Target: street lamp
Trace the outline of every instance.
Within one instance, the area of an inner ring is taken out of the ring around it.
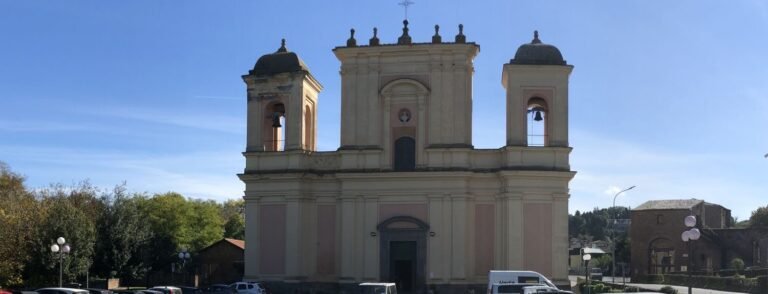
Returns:
[[[185,267],[186,261],[190,259],[191,256],[189,252],[188,253],[186,248],[182,248],[182,251],[178,253],[179,260],[180,258],[182,262],[182,271],[183,275],[182,276],[184,280],[183,279],[182,283],[183,285],[186,281],[186,274]]]
[[[59,276],[59,287],[62,287],[62,282],[63,272],[62,267],[63,261],[63,255],[68,254],[71,250],[70,244],[66,244],[65,238],[59,237],[56,241],[57,244],[53,244],[50,248],[53,253],[59,253],[59,267],[60,271]]]
[[[688,269],[687,267],[688,275],[688,294],[692,294],[692,287],[691,283],[692,273],[691,269],[692,263],[692,246],[691,241],[695,241],[699,239],[701,235],[700,229],[695,228],[697,221],[695,216],[689,215],[684,218],[684,223],[687,228],[691,228],[681,233],[682,240],[687,244],[688,250]]]
[[[583,260],[585,265],[585,277],[586,281],[585,288],[585,293],[589,294],[589,288],[590,282],[589,284],[590,273],[588,265],[591,259],[591,255],[589,254],[583,254],[582,257]]]
[[[613,199],[612,210],[614,210],[614,218],[613,229],[611,230],[612,240],[612,257],[611,278],[611,282],[615,282],[615,274],[616,254],[615,256],[616,250],[615,229],[616,223],[618,216],[618,214],[615,209],[615,203],[616,199],[619,195],[636,187],[635,185],[632,186],[616,193]]]

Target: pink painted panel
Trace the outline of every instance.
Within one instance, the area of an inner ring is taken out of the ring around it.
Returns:
[[[493,269],[494,243],[495,241],[495,212],[494,205],[490,204],[479,204],[475,206],[475,275],[486,275],[489,271]]]
[[[336,205],[318,205],[317,210],[317,240],[318,244],[317,251],[317,270],[318,274],[329,275],[335,274],[336,248]]]
[[[524,219],[523,217],[524,234],[523,257],[525,269],[536,271],[546,276],[552,276],[552,264],[553,232],[552,227],[553,223],[552,214],[552,205],[548,203],[528,203],[524,205]]]
[[[379,207],[379,223],[385,220],[395,216],[411,216],[419,219],[425,222],[428,220],[427,215],[427,204],[380,204]]]
[[[262,274],[285,274],[286,240],[286,206],[283,204],[272,204],[268,205],[261,205],[259,208],[259,259],[259,272]]]

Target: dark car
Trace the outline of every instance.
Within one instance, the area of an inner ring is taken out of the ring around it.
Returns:
[[[90,293],[88,294],[112,294],[114,293],[110,290],[103,289],[89,288],[88,288],[84,290],[86,290]]]
[[[237,290],[225,284],[213,284],[203,290],[203,293],[208,294],[233,294],[237,293]]]
[[[201,294],[202,292],[203,291],[199,289],[194,287],[179,286],[179,288],[182,290],[182,294]]]

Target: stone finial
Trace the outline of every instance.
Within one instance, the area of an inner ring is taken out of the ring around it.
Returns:
[[[408,28],[408,24],[409,24],[407,20],[402,21],[404,25],[403,29],[403,33],[398,39],[398,45],[404,45],[411,44],[412,42],[411,38],[408,34],[409,29]]]
[[[353,28],[350,31],[350,37],[347,41],[347,47],[356,47],[356,41],[354,37],[355,31]]]
[[[279,52],[287,52],[286,43],[286,39],[284,38],[282,38],[281,43],[281,47],[276,51]]]
[[[369,41],[369,46],[379,46],[380,44],[379,38],[377,36],[377,29],[375,26],[373,29],[373,36]]]
[[[540,39],[539,38],[539,34],[537,30],[535,30],[534,33],[534,38],[531,43],[534,44],[538,44],[542,43]]]
[[[466,37],[463,33],[463,24],[459,24],[459,32],[456,36],[455,39],[455,43],[466,43]]]
[[[435,34],[436,35],[432,36],[432,43],[441,43],[441,36],[439,34],[439,25],[435,25]]]

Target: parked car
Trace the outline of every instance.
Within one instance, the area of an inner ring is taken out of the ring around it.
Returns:
[[[138,294],[163,294],[165,293],[161,291],[151,290],[140,290]]]
[[[395,283],[359,283],[360,294],[397,294],[397,289]]]
[[[182,290],[180,288],[172,286],[155,286],[147,290],[162,292],[160,293],[165,294],[182,294]]]
[[[52,287],[48,288],[41,288],[36,290],[37,293],[42,294],[90,294],[89,291],[81,289],[71,288],[65,288]]]
[[[258,283],[246,282],[237,282],[230,285],[231,288],[236,290],[238,294],[266,294],[266,292],[264,288]]]
[[[590,273],[590,279],[596,281],[602,281],[603,275],[603,273],[601,268],[591,268]]]
[[[201,290],[195,287],[191,287],[182,286],[178,287],[181,289],[183,294],[200,294],[201,292]]]
[[[101,289],[92,288],[88,288],[84,290],[86,290],[91,294],[113,294],[111,290]]]
[[[213,284],[202,290],[204,294],[236,294],[237,290],[225,284]]]

